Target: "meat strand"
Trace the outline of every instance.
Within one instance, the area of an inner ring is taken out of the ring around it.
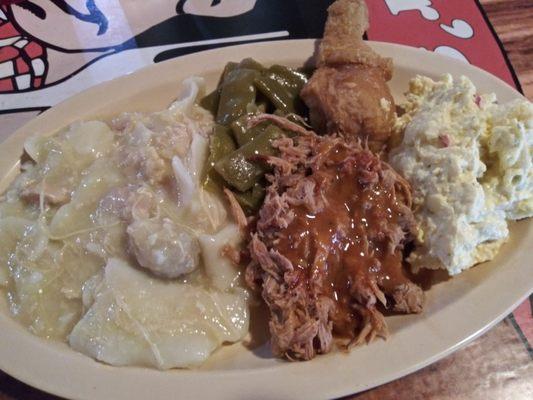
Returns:
[[[350,142],[338,137],[320,137],[310,132],[292,139],[288,138],[274,142],[283,160],[292,160],[292,168],[288,169],[275,163],[264,203],[261,209],[249,247],[252,260],[247,268],[246,280],[254,288],[260,288],[271,315],[270,328],[274,354],[292,359],[308,359],[330,350],[335,336],[350,345],[372,340],[375,336],[387,337],[387,328],[382,315],[378,309],[378,302],[399,312],[421,312],[424,297],[422,290],[405,276],[402,267],[402,253],[405,243],[410,239],[414,225],[410,201],[410,188],[404,180],[376,156],[357,142]]]

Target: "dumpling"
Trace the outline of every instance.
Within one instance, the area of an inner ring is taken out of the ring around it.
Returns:
[[[151,366],[161,369],[196,366],[224,343],[236,342],[247,334],[249,321],[248,296],[238,268],[220,255],[227,243],[235,249],[243,239],[236,225],[227,226],[229,221],[226,205],[221,194],[204,191],[201,181],[209,150],[209,137],[214,123],[212,115],[195,103],[203,90],[203,79],[193,78],[185,81],[177,99],[168,109],[154,113],[125,113],[108,124],[100,121],[78,122],[51,136],[37,136],[25,142],[25,151],[29,159],[21,167],[21,172],[0,199],[0,288],[5,289],[12,315],[33,333],[42,337],[68,341],[74,349],[108,364]]]
[[[69,201],[71,193],[77,186],[85,169],[89,167],[94,161],[108,154],[114,148],[114,135],[110,128],[105,123],[98,121],[74,123],[64,132],[52,137],[37,136],[29,138],[25,144],[25,151],[36,164],[32,164],[32,168],[26,167],[25,179],[18,182],[21,198],[28,203],[39,204],[42,195],[46,204],[57,206],[63,205]]]
[[[89,254],[75,243],[68,242],[64,243],[49,241],[45,228],[37,222],[14,218],[8,218],[0,221],[0,268],[5,272],[7,266],[10,278],[7,282],[8,298],[12,313],[36,335],[51,338],[64,338],[79,319],[82,311],[81,288],[84,282],[102,268],[103,262],[100,258]]]
[[[27,230],[32,226],[33,222],[22,218],[12,217],[8,217],[6,218],[0,219],[0,287],[7,286],[10,280],[8,270],[11,258],[17,247],[17,243],[24,235]]]
[[[157,219],[138,219],[131,223],[127,228],[130,249],[140,266],[163,278],[168,278],[172,279],[190,273],[198,267],[200,261],[199,256],[200,251],[197,239],[190,231],[168,219]]]
[[[107,124],[101,121],[88,121],[75,123],[71,125],[65,135],[66,142],[70,144],[78,155],[83,157],[86,163],[90,163],[103,156],[108,154],[113,148],[114,144],[114,133]]]
[[[61,207],[54,216],[50,224],[50,233],[54,238],[67,236],[75,232],[94,227],[91,217],[98,205],[101,198],[113,188],[122,185],[124,179],[118,170],[106,159],[99,159],[93,163],[80,183],[70,202]]]
[[[114,141],[114,134],[107,124],[100,121],[74,122],[65,132],[53,137],[48,137],[40,135],[29,137],[24,144],[24,149],[28,156],[37,163],[44,163],[49,156],[51,151],[63,150],[68,149],[77,156],[74,160],[71,156],[74,154],[62,154],[70,162],[74,161],[78,163],[81,161],[86,165],[90,164],[94,160],[106,154],[112,149]]]
[[[229,293],[208,290],[190,283],[169,282],[150,278],[121,259],[110,259],[103,274],[89,280],[84,287],[85,306],[90,308],[69,335],[70,346],[76,350],[89,355],[100,361],[113,365],[151,366],[162,369],[200,365],[221,343],[238,341],[244,337],[248,330],[249,318],[246,295],[244,291]]]

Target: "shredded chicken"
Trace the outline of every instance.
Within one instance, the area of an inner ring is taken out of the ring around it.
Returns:
[[[239,250],[233,246],[227,244],[222,247],[220,256],[225,257],[232,262],[235,266],[239,266],[239,265],[241,261],[241,254]]]
[[[230,205],[230,209],[233,217],[238,226],[243,230],[247,227],[248,224],[245,213],[232,192],[228,189],[224,187],[224,193]]]
[[[34,182],[21,189],[20,194],[21,199],[28,203],[39,204],[42,195],[45,204],[56,206],[60,206],[69,202],[71,197],[70,191],[65,187],[56,186],[48,184],[45,180],[38,182]]]

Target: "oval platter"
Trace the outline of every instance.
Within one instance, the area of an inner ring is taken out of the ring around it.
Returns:
[[[528,249],[533,241],[533,224],[528,219],[511,225],[511,238],[494,260],[471,269],[457,277],[434,284],[427,293],[427,303],[423,314],[386,317],[392,335],[387,341],[377,340],[368,345],[355,348],[349,353],[334,352],[307,362],[291,363],[273,358],[269,352],[267,326],[258,318],[252,319],[252,340],[221,348],[200,369],[162,371],[132,367],[113,367],[102,364],[72,350],[65,344],[48,341],[34,336],[10,317],[4,295],[0,296],[0,369],[16,378],[42,390],[64,397],[79,399],[113,399],[117,400],[185,398],[254,399],[332,398],[363,391],[413,372],[451,353],[481,334],[502,319],[533,291],[533,269],[528,259]],[[17,170],[24,140],[32,134],[51,134],[76,120],[107,119],[123,111],[155,111],[167,107],[177,95],[181,80],[192,75],[205,77],[209,88],[214,88],[225,64],[250,56],[267,65],[275,63],[296,67],[311,63],[316,42],[312,40],[287,40],[227,47],[193,54],[160,63],[94,87],[69,99],[45,112],[15,132],[0,145],[0,191],[4,191]],[[392,57],[395,65],[394,76],[389,85],[397,101],[407,89],[409,79],[419,73],[436,79],[443,73],[468,76],[482,93],[495,91],[501,103],[522,96],[498,78],[468,64],[424,50],[384,43],[368,42],[382,55]]]

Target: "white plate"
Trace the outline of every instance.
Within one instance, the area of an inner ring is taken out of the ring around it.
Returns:
[[[64,397],[86,399],[148,399],[191,398],[246,399],[332,398],[365,390],[415,371],[451,353],[498,322],[532,292],[533,269],[527,255],[533,239],[533,224],[529,221],[523,221],[512,225],[511,241],[505,245],[495,260],[472,269],[453,279],[434,285],[427,294],[427,304],[423,314],[387,317],[392,337],[388,341],[377,340],[369,345],[353,349],[349,354],[335,353],[318,357],[310,362],[290,363],[272,358],[263,337],[263,344],[251,350],[240,344],[223,347],[200,370],[176,370],[165,372],[141,368],[106,366],[71,350],[64,344],[46,341],[32,335],[10,317],[3,295],[0,302],[0,368],[10,375],[38,388]],[[49,134],[78,119],[108,118],[122,111],[153,111],[165,108],[174,98],[181,80],[191,75],[202,75],[213,88],[226,62],[250,56],[266,64],[277,63],[300,67],[313,53],[315,42],[310,40],[250,44],[207,51],[167,61],[95,87],[60,104],[28,123],[0,145],[0,190],[4,190],[16,170],[24,139],[33,133]],[[423,50],[382,43],[371,43],[380,54],[393,57],[395,64],[394,79],[389,83],[397,100],[407,88],[408,79],[419,73],[435,78],[447,71],[456,76],[463,74],[472,79],[481,92],[494,91],[501,102],[520,97],[519,93],[498,79],[481,70],[461,62]],[[267,329],[262,325],[255,330]]]

